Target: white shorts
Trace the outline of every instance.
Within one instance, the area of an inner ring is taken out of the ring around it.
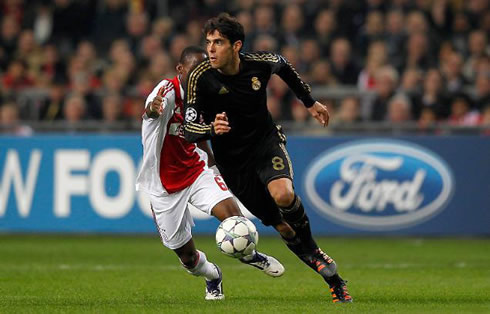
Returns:
[[[156,225],[163,243],[167,247],[171,249],[176,249],[181,247],[187,243],[192,237],[191,230],[194,224],[188,205],[190,203],[201,211],[209,215],[214,206],[223,200],[233,196],[225,184],[221,176],[215,175],[211,169],[205,169],[195,181],[193,184],[181,191],[163,196],[158,196],[150,195],[150,201]]]

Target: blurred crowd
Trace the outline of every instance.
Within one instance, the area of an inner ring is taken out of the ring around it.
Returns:
[[[184,46],[203,44],[202,26],[207,19],[224,11],[231,13],[243,24],[246,35],[244,51],[272,51],[284,55],[315,91],[357,87],[350,97],[334,98],[323,92],[320,100],[329,106],[333,122],[340,125],[365,121],[383,121],[393,123],[416,122],[422,127],[442,122],[467,126],[490,125],[490,50],[488,39],[490,32],[490,1],[484,0],[157,0],[1,0],[0,5],[0,123],[5,130],[19,134],[30,134],[29,121],[62,121],[69,125],[91,120],[101,121],[105,124],[140,121],[144,100],[154,86],[162,79],[174,76],[176,63]],[[311,121],[308,112],[278,77],[273,76],[268,87],[268,109],[276,120]]]

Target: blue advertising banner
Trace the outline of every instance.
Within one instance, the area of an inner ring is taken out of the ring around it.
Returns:
[[[431,235],[490,235],[490,138],[475,136],[417,136],[390,138],[344,137],[292,137],[288,139],[288,148],[295,172],[294,183],[309,215],[313,231],[317,234],[370,234]],[[14,137],[0,137],[0,232],[78,232],[155,233],[147,196],[136,192],[134,184],[142,153],[139,135],[103,135],[51,135],[22,138]],[[192,209],[196,225],[194,233],[214,233],[218,224],[216,220]],[[255,219],[260,233],[275,233],[271,228],[265,228]]]

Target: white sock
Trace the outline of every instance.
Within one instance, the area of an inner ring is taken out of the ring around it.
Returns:
[[[198,250],[197,249],[198,255],[198,260],[195,267],[194,267],[190,269],[185,267],[187,271],[191,274],[195,276],[202,276],[209,280],[217,279],[219,276],[219,274],[215,265],[207,261],[206,255],[202,252]]]
[[[249,262],[253,260],[254,259],[256,254],[256,250],[252,250],[254,251],[249,255],[245,256],[239,259],[245,262]]]

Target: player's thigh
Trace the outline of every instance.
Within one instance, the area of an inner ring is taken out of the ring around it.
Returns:
[[[187,188],[182,191],[164,196],[158,196],[150,195],[150,200],[154,221],[163,244],[167,247],[174,250],[182,247],[192,239],[192,235],[191,230],[194,225],[192,217],[188,208],[188,201],[190,197],[190,188]]]
[[[251,213],[261,220],[264,225],[276,225],[281,222],[282,219],[279,211],[275,203],[268,192],[266,187],[253,169],[246,169],[238,173],[234,172],[222,172],[225,180],[231,188],[234,194]]]
[[[233,196],[221,175],[215,175],[212,170],[206,168],[191,186],[191,194],[188,202],[201,211],[211,216],[214,207],[219,204],[228,199],[232,200]],[[238,206],[236,207],[238,214],[239,212]]]
[[[260,149],[260,154],[257,158],[257,165],[256,170],[261,182],[267,186],[273,180],[281,178],[288,178],[292,181],[294,175],[291,161],[286,148],[286,141],[285,136],[280,129],[275,133],[271,133]]]

